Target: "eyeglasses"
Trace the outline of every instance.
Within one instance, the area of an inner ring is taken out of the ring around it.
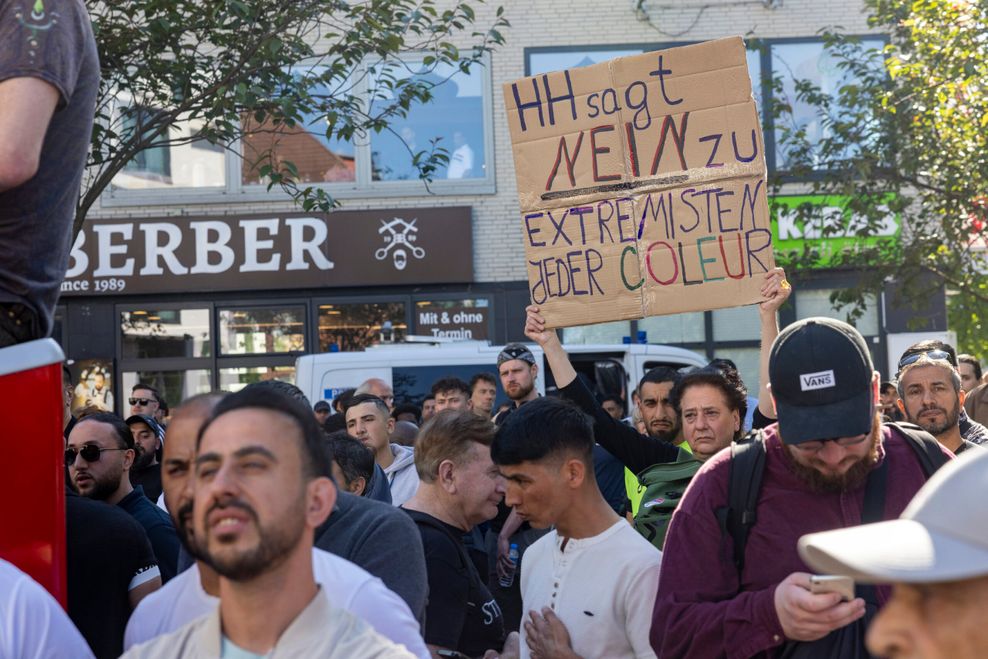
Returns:
[[[806,453],[816,453],[823,449],[825,443],[834,441],[837,445],[845,448],[857,445],[863,442],[868,438],[869,434],[863,434],[859,436],[851,437],[830,438],[821,440],[814,440],[793,444],[795,448]]]
[[[906,367],[918,361],[925,356],[932,360],[943,360],[951,362],[951,355],[945,351],[937,349],[908,355],[902,358],[898,364],[898,370],[900,371]]]
[[[142,406],[146,406],[153,402],[157,402],[156,400],[147,398],[129,398],[128,402],[131,406],[135,406],[139,405]]]
[[[66,449],[64,453],[65,465],[70,466],[75,462],[77,453],[87,462],[94,462],[99,461],[102,451],[125,451],[129,449],[125,448],[102,448],[95,445],[85,445],[78,450],[71,448]]]

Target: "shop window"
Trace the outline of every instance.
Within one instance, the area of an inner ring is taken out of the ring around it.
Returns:
[[[373,345],[402,341],[407,333],[406,306],[403,302],[379,302],[368,303],[321,304],[318,308],[318,322],[319,348],[320,352],[335,351],[357,351]]]
[[[300,352],[305,351],[305,307],[300,306],[272,307],[261,309],[219,309],[219,326],[220,352],[225,355]]]
[[[143,189],[197,188],[224,187],[226,182],[225,169],[225,151],[198,137],[205,123],[202,119],[189,121],[178,121],[150,147],[137,153],[112,180],[113,188],[130,190]],[[153,122],[160,111],[143,106],[124,107],[119,116],[119,127],[123,135],[128,136],[137,133],[150,133],[155,130]]]
[[[295,366],[280,366],[245,367],[237,368],[220,368],[219,373],[219,388],[224,391],[236,392],[253,383],[270,380],[276,380],[295,384]]]
[[[863,336],[877,336],[879,332],[878,303],[875,295],[870,294],[865,297],[866,305],[863,315],[858,319],[851,321],[847,317],[852,307],[843,307],[840,311],[836,310],[830,300],[832,289],[816,289],[812,290],[797,290],[795,295],[797,319],[803,319],[816,316],[834,318],[852,323]]]
[[[630,321],[616,321],[606,323],[564,328],[563,333],[563,342],[567,344],[622,344],[625,337],[630,337],[631,329]]]
[[[208,309],[158,309],[149,308],[120,312],[122,359],[167,358],[186,358],[209,357],[212,353],[212,343],[210,325],[210,313]]]
[[[638,321],[638,332],[646,331],[646,340],[650,343],[670,344],[683,343],[701,343],[705,341],[705,325],[703,312],[692,312],[661,316],[656,316],[644,318]]]
[[[204,369],[192,369],[190,370],[148,370],[126,371],[122,373],[121,407],[124,415],[129,416],[129,406],[125,399],[130,393],[134,385],[139,383],[153,386],[161,394],[172,409],[188,398],[195,395],[208,392],[212,390],[210,370]]]
[[[714,341],[729,341],[760,340],[761,330],[759,313],[757,305],[749,305],[747,306],[712,310]]]
[[[465,73],[450,65],[441,63],[429,67],[407,63],[383,63],[376,66],[371,77],[370,100],[370,115],[375,116],[395,100],[389,85],[410,76],[434,85],[431,90],[432,100],[427,104],[413,105],[406,117],[393,121],[389,129],[370,135],[372,179],[376,181],[415,181],[420,177],[413,161],[413,154],[432,151],[433,145],[446,150],[450,162],[437,173],[436,180],[484,179],[487,175],[486,132],[484,115],[485,97],[485,68],[478,65]]]

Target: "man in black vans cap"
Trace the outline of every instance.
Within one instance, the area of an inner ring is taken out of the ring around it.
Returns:
[[[898,517],[935,467],[950,457],[929,435],[915,427],[905,430],[879,422],[879,380],[863,337],[850,324],[819,317],[799,321],[783,330],[772,345],[768,374],[779,420],[750,442],[722,451],[706,462],[694,478],[672,518],[666,540],[651,633],[652,648],[662,657],[772,657],[809,650],[812,656],[849,656],[849,648],[863,648],[862,618],[887,601],[888,590],[860,591],[852,601],[842,601],[838,593],[811,593],[810,571],[795,550],[798,539],[805,534]],[[739,482],[753,493],[750,502],[728,493]],[[805,643],[816,647],[796,650]],[[760,461],[764,471],[752,467]]]

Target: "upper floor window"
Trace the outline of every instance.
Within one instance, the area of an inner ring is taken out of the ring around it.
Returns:
[[[242,117],[242,137],[231,151],[196,137],[202,128],[202,121],[181,120],[127,164],[102,199],[103,205],[175,204],[171,189],[183,189],[184,198],[201,202],[262,201],[283,195],[276,186],[269,191],[259,163],[269,161],[277,168],[290,161],[295,167],[300,186],[323,185],[331,195],[346,198],[388,195],[494,193],[492,92],[489,57],[472,66],[468,73],[446,64],[427,64],[424,55],[399,62],[365,64],[354,71],[349,89],[359,100],[355,105],[372,118],[393,101],[394,81],[412,77],[433,83],[431,101],[412,105],[405,117],[388,117],[386,129],[342,139],[332,132],[327,138],[327,124],[324,116],[305,115],[293,126],[278,126]],[[119,123],[124,131],[143,131],[156,109],[130,104],[122,98]],[[428,186],[420,178],[416,163],[434,149],[444,149],[450,161],[431,174]],[[316,81],[309,92],[315,95],[337,92]]]
[[[830,136],[830,128],[825,118],[816,107],[800,97],[797,90],[797,83],[806,81],[836,101],[841,87],[854,83],[854,78],[845,70],[838,66],[838,61],[820,40],[772,43],[766,44],[770,54],[770,74],[781,82],[781,91],[778,100],[791,107],[791,112],[777,120],[773,137],[776,170],[784,171],[792,167],[792,155],[783,138],[785,131],[804,131],[807,141],[811,147]],[[860,45],[862,54],[877,53],[885,42],[879,38],[861,39]],[[881,66],[881,58],[875,57],[874,66]],[[819,168],[823,163],[813,162],[814,168]]]

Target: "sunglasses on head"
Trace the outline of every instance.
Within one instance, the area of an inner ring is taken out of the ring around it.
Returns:
[[[898,364],[898,370],[901,370],[907,366],[912,364],[918,361],[925,356],[932,360],[944,360],[949,362],[951,361],[950,354],[942,350],[937,349],[908,355],[902,358]]]
[[[79,449],[71,448],[66,449],[64,453],[65,465],[70,466],[75,462],[77,453],[87,462],[95,462],[99,460],[103,451],[124,451],[129,449],[123,448],[103,448],[93,445],[85,445]]]
[[[140,405],[141,406],[146,406],[153,402],[157,402],[153,399],[145,398],[129,398],[128,403],[132,406]]]

